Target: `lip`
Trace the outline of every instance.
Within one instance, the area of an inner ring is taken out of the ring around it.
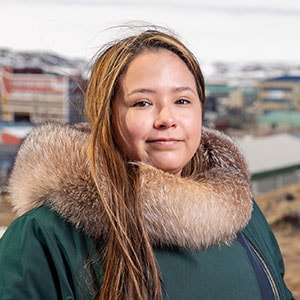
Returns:
[[[146,142],[148,142],[152,143],[153,142],[160,142],[164,143],[173,142],[179,142],[180,140],[181,139],[173,138],[158,138],[156,139],[151,139]]]
[[[181,142],[181,140],[180,139],[172,138],[158,138],[156,139],[151,139],[147,141],[147,143],[155,145],[168,146],[174,146]]]

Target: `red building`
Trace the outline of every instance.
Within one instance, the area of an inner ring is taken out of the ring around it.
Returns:
[[[80,89],[77,89],[75,97],[73,87],[74,83],[70,76],[64,75],[46,73],[42,70],[37,68],[33,68],[15,69],[7,67],[3,67],[0,73],[0,83],[1,119],[5,122],[18,122],[23,121],[37,124],[47,121],[57,121],[67,123],[72,119],[73,122],[81,120],[81,115],[74,109],[75,105],[77,108],[82,106],[83,97]],[[74,118],[74,114],[78,115]]]

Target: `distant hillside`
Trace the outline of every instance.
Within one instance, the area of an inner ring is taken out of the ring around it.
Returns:
[[[237,63],[219,62],[212,63],[206,75],[213,78],[215,77],[221,79],[236,79],[240,78],[241,80],[254,79],[263,79],[271,77],[276,77],[285,75],[296,76],[300,76],[300,63],[272,62],[241,62]]]
[[[57,55],[53,53],[34,51],[15,51],[10,49],[0,48],[0,66],[8,66],[13,68],[24,69],[31,69],[36,68],[44,70],[45,72],[62,73],[73,70],[84,70],[86,66],[86,62],[82,59],[78,59],[68,58]]]
[[[255,80],[285,75],[300,75],[300,62],[287,63],[285,62],[236,62],[221,62],[203,63],[202,66],[206,79],[229,80],[236,80],[240,81]],[[72,58],[64,57],[54,53],[37,51],[19,51],[6,48],[0,48],[0,66],[10,66],[16,68],[41,68],[47,71],[64,72],[65,69],[76,69],[85,72],[88,67],[86,60],[79,58]]]

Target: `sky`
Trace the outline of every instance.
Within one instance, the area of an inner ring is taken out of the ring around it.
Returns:
[[[0,0],[0,48],[9,48],[13,50],[42,50],[65,56],[89,59],[94,55],[103,44],[125,33],[119,29],[112,30],[107,28],[127,23],[131,24],[144,22],[163,26],[171,29],[177,33],[181,39],[195,54],[200,62],[230,61],[235,62],[243,61],[284,62],[300,62],[300,0],[158,0],[33,0]]]

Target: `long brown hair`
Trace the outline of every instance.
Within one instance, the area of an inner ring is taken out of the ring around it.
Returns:
[[[151,27],[151,28],[106,45],[99,53],[93,66],[85,97],[85,113],[92,130],[88,153],[92,177],[98,189],[99,197],[103,204],[110,225],[103,260],[104,275],[101,284],[99,299],[111,300],[120,299],[162,299],[161,285],[159,273],[152,247],[145,225],[142,209],[142,205],[137,197],[138,191],[138,170],[136,165],[127,161],[115,141],[112,123],[112,105],[115,95],[118,91],[118,87],[120,76],[125,73],[131,61],[145,50],[152,50],[163,48],[173,52],[181,58],[194,76],[203,112],[205,103],[204,80],[197,60],[194,56],[179,40],[175,35],[162,28]],[[200,158],[197,152],[182,172],[182,176],[192,176],[198,172]],[[100,178],[106,178],[108,187],[105,194],[101,190],[98,183]]]

